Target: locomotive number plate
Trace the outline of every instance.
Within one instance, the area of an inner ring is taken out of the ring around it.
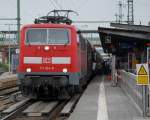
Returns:
[[[50,58],[45,57],[43,58],[42,59],[42,63],[52,63],[52,59]]]

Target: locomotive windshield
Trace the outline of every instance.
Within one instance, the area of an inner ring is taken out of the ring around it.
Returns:
[[[60,30],[60,28],[54,29],[45,29],[41,28],[43,29],[30,29],[27,31],[26,38],[26,43],[29,44],[36,44],[40,45],[43,44],[41,45],[46,44],[68,44],[69,42],[69,31],[66,29],[61,28]]]

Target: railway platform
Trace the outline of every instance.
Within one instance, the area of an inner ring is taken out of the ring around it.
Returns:
[[[142,114],[135,104],[134,103],[124,92],[120,87],[114,87],[113,88],[112,83],[109,79],[108,81],[106,76],[96,76],[91,82],[80,99],[73,113],[70,115],[69,120],[149,120],[150,118],[144,118]]]

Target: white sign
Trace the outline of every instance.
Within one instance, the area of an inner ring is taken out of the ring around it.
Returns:
[[[20,52],[20,50],[18,49],[16,49],[16,54],[19,54]]]

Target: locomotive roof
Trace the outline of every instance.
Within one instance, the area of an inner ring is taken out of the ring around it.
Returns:
[[[57,28],[61,28],[59,27],[64,28],[72,28],[76,29],[77,28],[73,25],[61,24],[26,24],[28,25],[24,25],[23,28],[44,28],[42,27],[47,28],[52,27]]]

